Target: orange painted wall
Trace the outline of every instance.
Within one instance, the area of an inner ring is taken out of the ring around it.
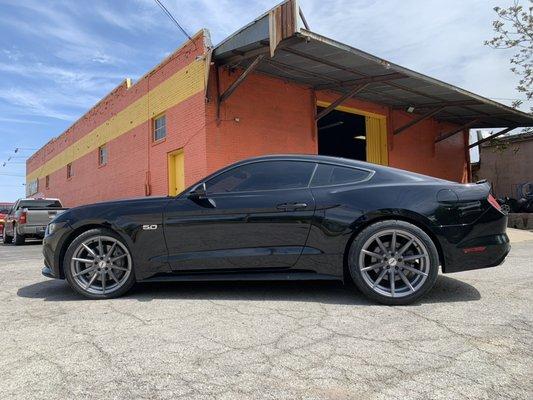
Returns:
[[[210,100],[206,109],[208,166],[210,172],[244,158],[276,153],[296,153],[317,154],[317,141],[314,131],[314,121],[311,113],[315,103],[311,90],[291,83],[257,74],[251,74],[221,106],[219,124],[216,119],[216,79],[213,67],[211,73],[208,94]],[[219,82],[222,93],[241,72],[237,71],[231,74],[223,68],[219,73]]]

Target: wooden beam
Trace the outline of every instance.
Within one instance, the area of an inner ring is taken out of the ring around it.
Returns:
[[[316,121],[317,121],[329,114],[332,111],[338,106],[346,100],[352,97],[359,92],[365,88],[370,83],[363,83],[346,94],[341,96],[326,108],[319,113],[316,117]]]
[[[503,130],[478,141],[468,146],[469,149],[477,146],[483,143],[491,140],[495,138],[505,134],[513,130],[514,129],[516,129],[516,127],[512,126],[514,127],[510,127]]]
[[[219,104],[223,102],[229,98],[232,94],[240,85],[253,70],[257,67],[261,60],[265,57],[264,54],[259,54],[255,59],[244,71],[226,90],[223,94],[220,95],[219,100]]]
[[[396,135],[406,130],[419,123],[432,117],[441,111],[446,107],[442,106],[431,110],[406,124],[395,130],[393,131],[394,135]]]
[[[435,140],[435,144],[442,141],[460,132],[470,128],[482,119],[480,117],[469,122],[458,128],[456,128],[451,131],[444,134],[442,134]]]

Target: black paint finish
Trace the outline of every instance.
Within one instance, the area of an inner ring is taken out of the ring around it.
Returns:
[[[348,247],[359,231],[373,222],[385,219],[401,219],[415,224],[427,232],[437,244],[444,273],[494,266],[502,262],[510,248],[506,232],[506,216],[488,203],[489,184],[460,184],[382,166],[351,160],[320,156],[287,155],[262,157],[239,162],[211,175],[199,183],[206,183],[208,196],[199,198],[189,195],[195,185],[176,197],[146,198],[101,203],[74,208],[60,215],[53,221],[56,229],[45,237],[43,249],[47,274],[63,278],[62,259],[70,242],[83,231],[96,226],[103,226],[118,232],[131,250],[137,280],[169,280],[237,279],[311,279],[343,279],[345,256]],[[304,187],[282,188],[271,190],[235,190],[225,193],[209,193],[209,180],[222,173],[253,163],[262,162],[267,169],[268,163],[282,160],[298,163],[311,163],[313,173]],[[360,181],[325,186],[328,177],[312,180],[319,164],[360,170],[352,175]],[[485,247],[484,252],[464,252],[471,247]],[[156,229],[145,229],[151,225],[157,225]],[[320,186],[309,183],[320,182]]]

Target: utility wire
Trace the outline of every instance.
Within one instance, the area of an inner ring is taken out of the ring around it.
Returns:
[[[180,30],[188,39],[192,41],[192,38],[180,24],[176,19],[170,12],[162,3],[160,0],[154,0],[157,4],[162,10],[177,26]]]

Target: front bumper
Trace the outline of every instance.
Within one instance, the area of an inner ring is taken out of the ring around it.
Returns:
[[[59,227],[52,233],[45,236],[43,242],[42,251],[44,259],[44,266],[42,270],[42,274],[48,277],[60,279],[64,278],[60,265],[61,265],[61,257],[65,254],[61,250],[65,242],[72,231],[72,229],[67,225],[63,225]]]
[[[56,279],[57,278],[53,273],[53,272],[49,267],[45,265],[42,269],[41,272],[45,277],[52,278]]]

